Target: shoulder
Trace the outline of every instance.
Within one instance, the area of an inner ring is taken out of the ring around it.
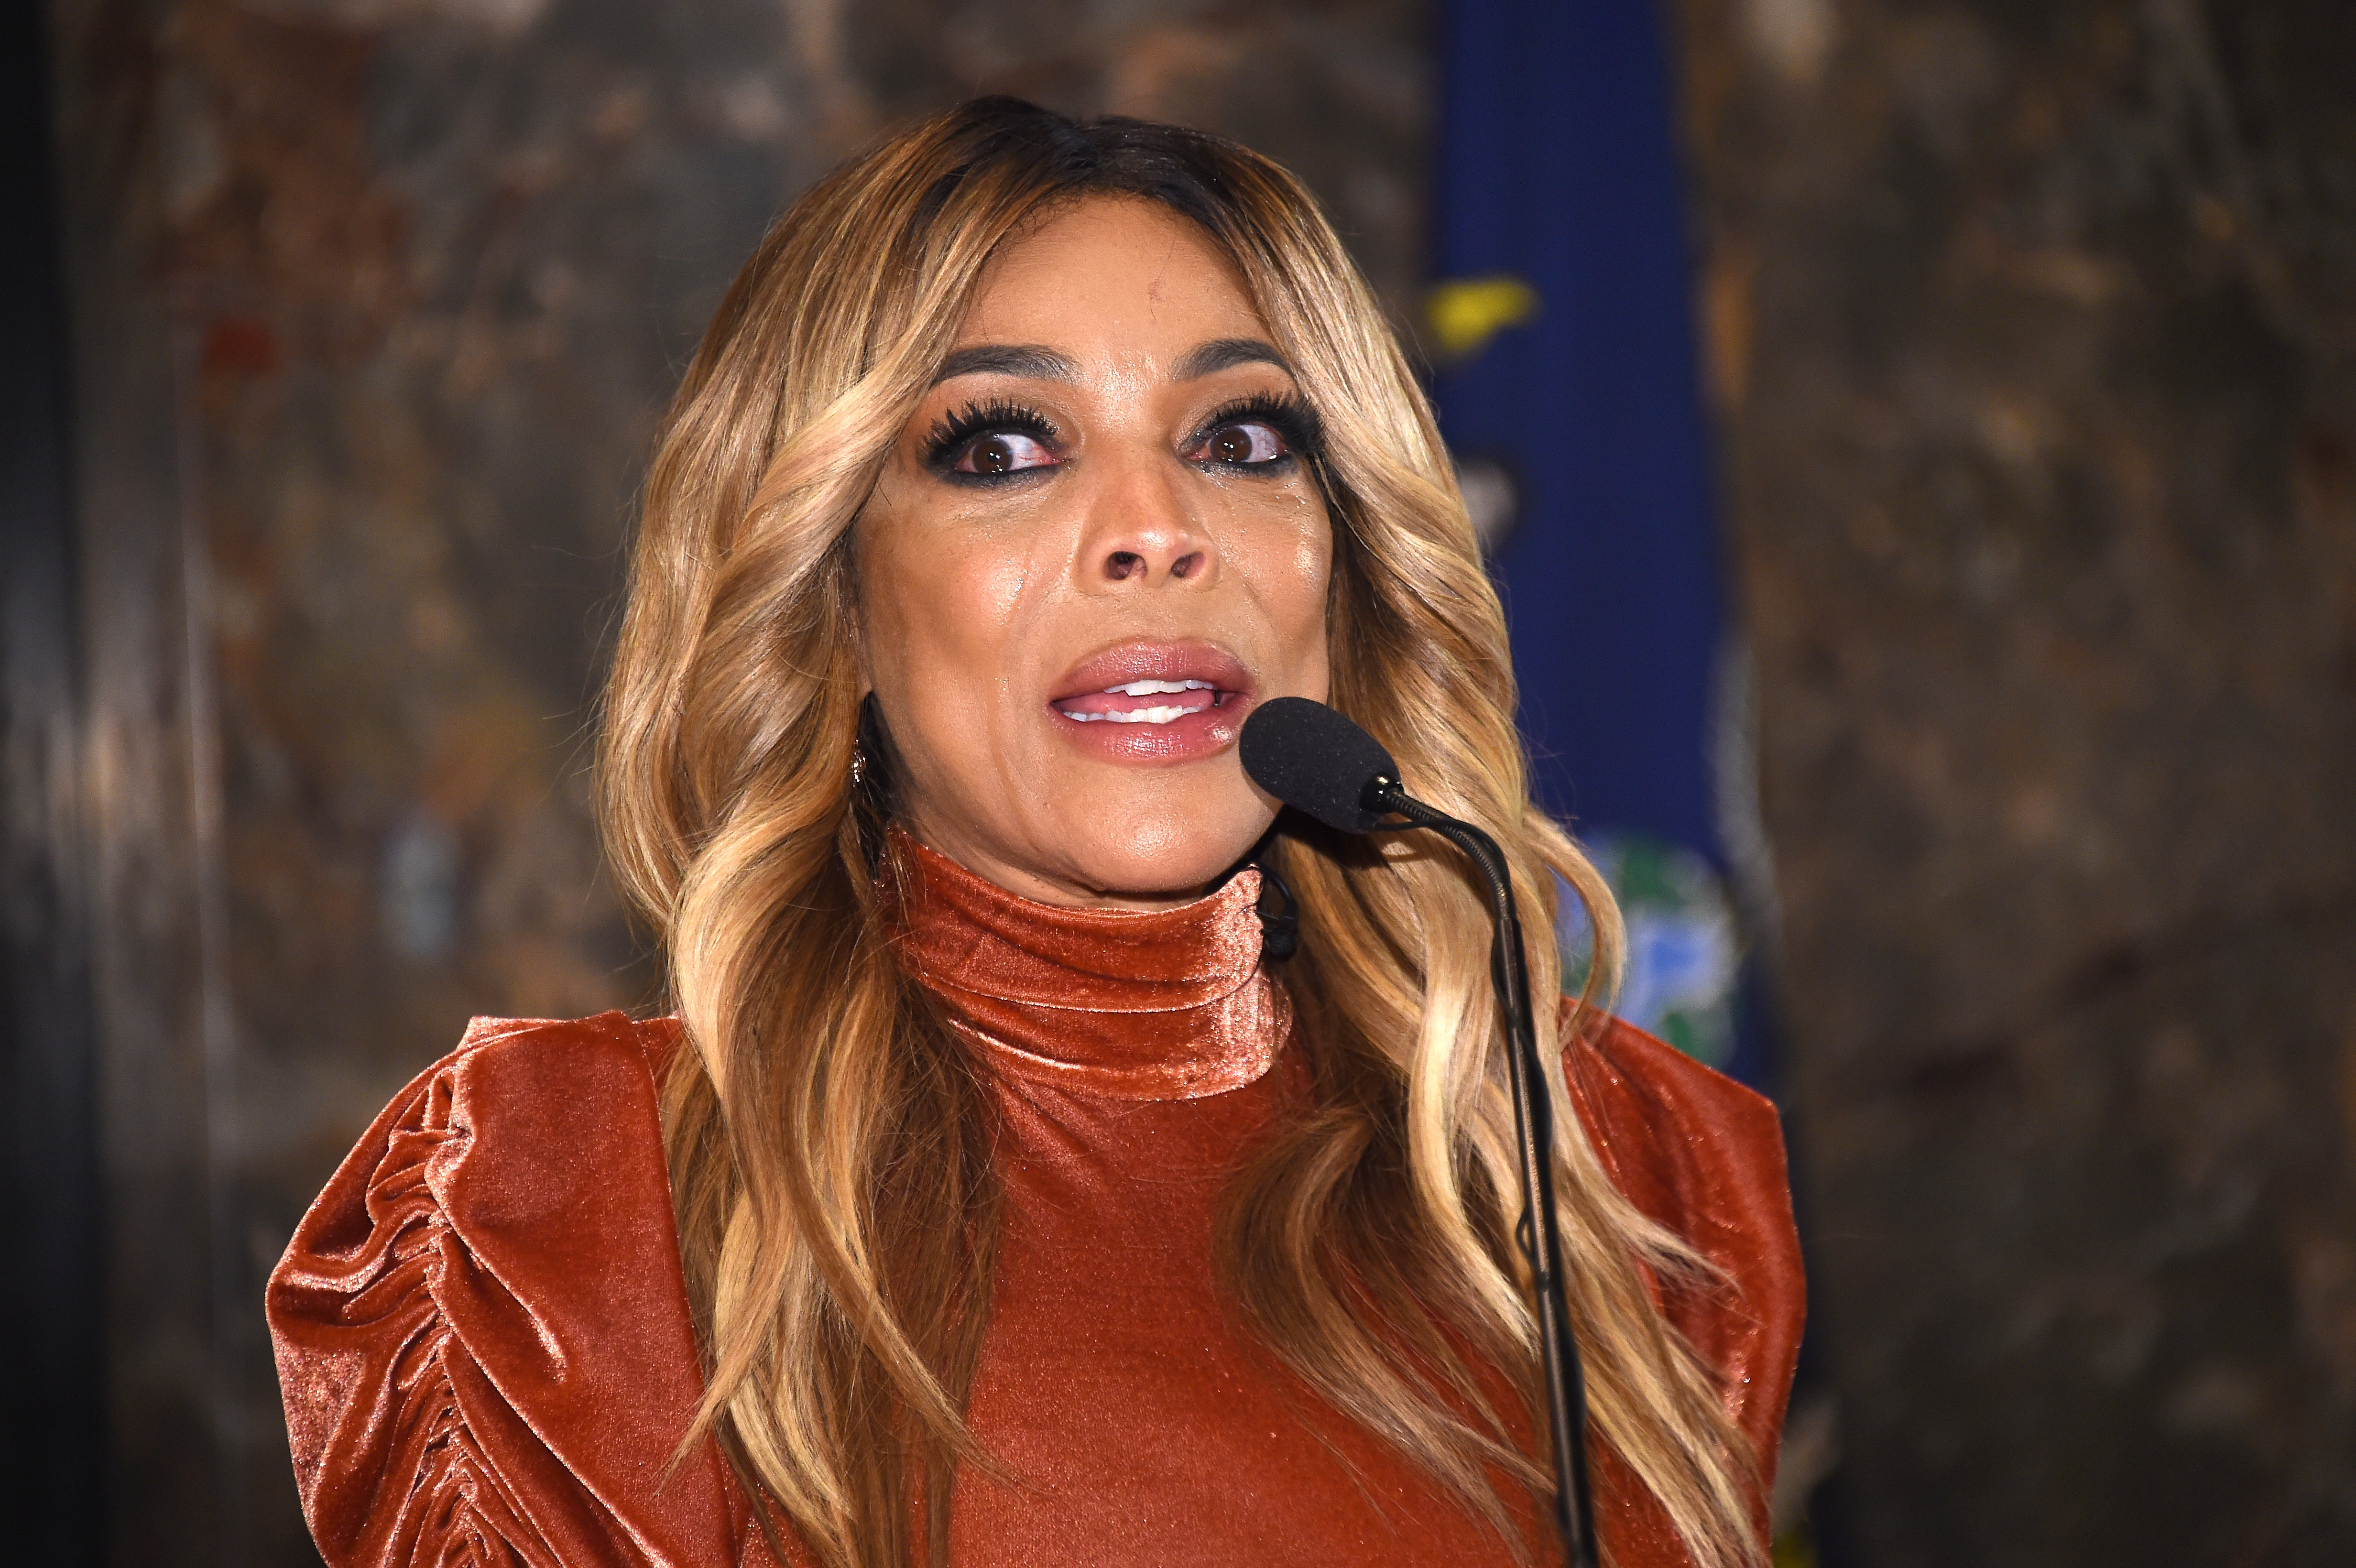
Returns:
[[[670,1211],[659,1111],[659,1079],[679,1038],[675,1020],[643,1021],[612,1012],[578,1019],[475,1019],[455,1050],[423,1074],[385,1113],[429,1137],[434,1145],[431,1185],[444,1219],[474,1244],[495,1243],[519,1266],[540,1262],[576,1269],[592,1263],[582,1243],[594,1237],[616,1253],[647,1241],[640,1228]]]
[[[1570,1038],[1565,1056],[1566,1079],[1578,1114],[1609,1176],[1637,1209],[1691,1244],[1716,1270],[1716,1279],[1670,1291],[1665,1305],[1671,1320],[1725,1380],[1730,1404],[1770,1475],[1804,1318],[1805,1280],[1792,1205],[1780,1117],[1770,1101],[1621,1019],[1612,1019],[1584,1038]]]
[[[503,1541],[528,1561],[553,1549],[568,1563],[641,1563],[647,1542],[678,1550],[678,1560],[722,1560],[731,1529],[724,1469],[713,1453],[662,1485],[672,1450],[691,1420],[702,1379],[673,1227],[658,1109],[659,1072],[679,1041],[676,1026],[612,1013],[578,1020],[475,1019],[457,1048],[407,1085],[364,1134],[303,1220],[270,1281],[266,1302],[299,1488],[321,1552],[338,1567],[429,1559],[444,1534]]]
[[[412,1083],[403,1094],[422,1097],[429,1119],[450,1118],[450,1125],[474,1139],[497,1138],[505,1157],[547,1167],[552,1176],[579,1171],[585,1155],[639,1165],[650,1157],[660,1164],[659,1085],[680,1039],[677,1019],[638,1020],[617,1011],[575,1019],[524,1019],[480,1017],[472,1019],[456,1048]]]
[[[476,1017],[469,1023],[455,1049],[431,1067],[409,1087],[479,1080],[497,1083],[518,1097],[517,1108],[543,1097],[588,1092],[618,1093],[655,1084],[681,1039],[677,1019],[637,1019],[616,1010],[585,1018],[562,1019]]]
[[[660,1071],[678,1038],[674,1020],[643,1022],[612,1012],[580,1019],[473,1019],[457,1046],[405,1085],[361,1136],[297,1229],[295,1245],[331,1250],[357,1243],[389,1217],[379,1199],[391,1198],[395,1179],[414,1176],[418,1198],[445,1211],[450,1197],[477,1184],[457,1179],[495,1165],[552,1200],[573,1195],[586,1168],[624,1169],[641,1176],[661,1170],[657,1088]]]
[[[1623,1020],[1610,1017],[1582,1038],[1570,1038],[1565,1054],[1566,1077],[1583,1121],[1618,1186],[1651,1216],[1671,1225],[1695,1209],[1762,1201],[1772,1211],[1788,1215],[1789,1195],[1780,1118],[1771,1101]]]

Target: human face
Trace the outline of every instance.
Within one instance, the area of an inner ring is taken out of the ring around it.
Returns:
[[[1269,697],[1327,695],[1326,603],[1333,535],[1310,459],[1316,422],[1228,261],[1196,227],[1153,203],[1091,198],[1057,213],[1012,240],[991,261],[940,374],[900,434],[854,533],[862,667],[894,744],[902,818],[916,837],[988,880],[1041,902],[1149,908],[1197,895],[1266,832],[1276,808],[1244,779],[1235,749],[1244,714]]]

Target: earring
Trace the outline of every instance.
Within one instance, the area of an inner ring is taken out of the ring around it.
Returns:
[[[889,784],[888,752],[880,709],[874,693],[870,691],[860,703],[850,765],[850,781],[853,790],[874,790]]]

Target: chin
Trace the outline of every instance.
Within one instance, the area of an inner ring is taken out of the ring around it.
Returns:
[[[1146,832],[1108,833],[1106,825],[1121,821],[1124,814],[1111,813],[1075,826],[1066,845],[1075,880],[1111,896],[1161,899],[1191,897],[1219,879],[1248,855],[1272,821],[1272,815],[1254,805],[1248,809],[1208,807],[1195,812],[1161,805],[1148,816],[1129,816],[1155,824]]]

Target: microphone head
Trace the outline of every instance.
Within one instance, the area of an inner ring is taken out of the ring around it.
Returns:
[[[1279,697],[1257,706],[1246,719],[1239,738],[1239,758],[1248,775],[1263,792],[1338,830],[1364,834],[1379,824],[1382,814],[1366,809],[1363,796],[1376,778],[1398,779],[1398,766],[1385,748],[1354,721],[1324,704],[1299,697]]]

